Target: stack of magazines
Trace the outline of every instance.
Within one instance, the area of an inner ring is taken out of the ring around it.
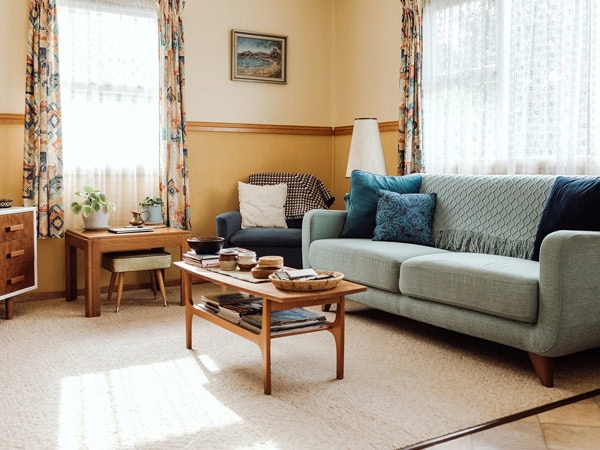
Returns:
[[[199,306],[207,312],[221,317],[240,326],[256,333],[260,333],[262,326],[262,298],[242,292],[228,293],[202,296],[202,300]],[[279,334],[299,329],[315,329],[324,327],[327,323],[325,315],[301,308],[271,312],[271,334]]]
[[[288,332],[293,330],[304,329],[304,330],[321,328],[326,325],[326,317],[322,314],[316,313],[303,308],[295,308],[287,310],[277,311],[271,313],[271,334],[279,334]],[[241,317],[240,326],[256,333],[260,333],[262,326],[262,314],[246,314]]]
[[[203,296],[200,305],[205,310],[221,317],[234,323],[239,324],[242,317],[247,314],[261,314],[262,308],[262,298],[242,292],[229,293]]]

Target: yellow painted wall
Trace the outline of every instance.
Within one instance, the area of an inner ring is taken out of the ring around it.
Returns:
[[[250,1],[224,0],[213,2],[195,0],[187,2],[184,17],[186,45],[186,106],[189,122],[223,122],[326,127],[351,125],[355,116],[375,116],[381,121],[397,120],[400,2],[393,0],[370,2],[355,0],[254,0]],[[249,173],[260,171],[294,171],[311,173],[322,179],[337,198],[334,208],[343,209],[343,196],[350,186],[344,175],[351,135],[329,136],[212,132],[188,131],[189,160],[191,168],[192,224],[194,236],[215,234],[214,218],[216,214],[237,207],[237,180],[244,181]],[[0,5],[0,157],[0,195],[15,199],[15,205],[21,205],[22,126],[3,119],[1,114],[23,114],[23,83],[28,0],[1,0]],[[232,29],[288,35],[288,85],[281,85],[230,81],[230,33]],[[64,241],[59,240],[38,240],[39,293],[61,293],[64,289]],[[384,132],[382,136],[388,173],[395,173],[396,132]],[[173,270],[166,275],[171,278],[176,274]]]

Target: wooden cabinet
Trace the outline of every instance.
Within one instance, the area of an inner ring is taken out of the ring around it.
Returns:
[[[14,207],[12,208],[0,208],[0,299],[5,301],[6,319],[12,319],[12,297],[37,288],[37,244],[35,214],[35,207]]]

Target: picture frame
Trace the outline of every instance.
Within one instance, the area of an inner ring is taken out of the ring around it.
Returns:
[[[231,35],[231,81],[244,81],[287,84],[287,36],[250,32],[238,30],[232,30]]]

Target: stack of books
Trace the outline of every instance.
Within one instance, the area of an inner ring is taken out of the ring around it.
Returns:
[[[183,254],[183,261],[189,264],[195,265],[201,267],[219,267],[219,254],[197,254],[193,251],[189,251]]]
[[[295,308],[293,309],[271,312],[271,334],[280,334],[300,329],[304,330],[321,328],[326,325],[326,317],[322,314],[313,312],[303,308]],[[240,322],[240,326],[256,333],[260,333],[262,326],[262,314],[251,314],[242,315]]]
[[[218,316],[256,333],[260,333],[262,326],[262,298],[242,292],[233,292],[231,293],[219,294],[202,296],[199,306],[205,311]],[[271,313],[271,334],[279,334],[301,329],[315,329],[324,327],[327,323],[325,315],[302,308],[295,308]]]
[[[211,313],[219,316],[234,323],[239,324],[243,316],[250,314],[261,314],[262,308],[262,300],[260,297],[241,292],[228,293],[203,296],[200,305],[203,309]]]

